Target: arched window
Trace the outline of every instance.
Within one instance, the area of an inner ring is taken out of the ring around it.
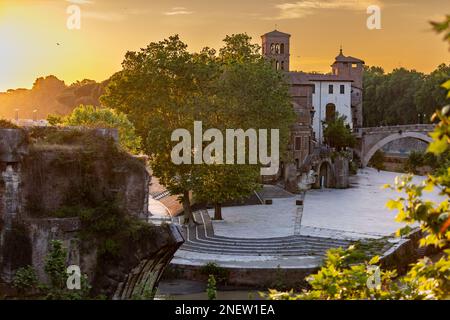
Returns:
[[[280,53],[283,54],[284,54],[285,49],[285,45],[283,44],[281,44],[280,47]]]
[[[276,70],[280,70],[280,65],[279,61],[276,61]]]
[[[272,54],[275,54],[275,49],[276,51],[275,46],[275,44],[272,43],[270,46],[270,50]]]
[[[326,105],[326,122],[334,121],[336,117],[336,106],[333,104],[331,103]]]
[[[276,44],[276,54],[279,54],[280,52],[280,45],[278,44]]]
[[[285,70],[285,66],[284,61],[281,61],[281,70]]]

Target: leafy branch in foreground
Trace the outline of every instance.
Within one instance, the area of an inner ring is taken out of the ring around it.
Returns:
[[[405,276],[398,277],[396,271],[378,269],[380,281],[377,286],[369,286],[369,282],[380,259],[377,255],[367,262],[357,264],[347,263],[346,261],[354,248],[329,250],[323,266],[317,273],[309,276],[307,280],[311,288],[300,293],[288,292],[279,292],[275,290],[270,290],[268,295],[270,299],[414,299],[450,299],[450,250],[446,249],[450,242],[450,213],[449,209],[450,187],[450,167],[445,171],[439,171],[434,175],[429,175],[427,179],[420,184],[414,184],[411,175],[396,178],[395,186],[384,186],[402,194],[402,196],[387,203],[387,208],[399,211],[396,220],[407,225],[398,231],[397,236],[403,235],[411,230],[410,225],[419,223],[423,236],[420,242],[420,246],[431,246],[441,251],[441,258],[436,261],[426,257],[411,265],[409,270]],[[438,156],[450,149],[450,117],[447,109],[437,112],[435,116],[441,120],[431,135],[434,139],[427,150]],[[424,192],[430,192],[437,189],[443,201],[437,204],[433,202],[422,199]]]
[[[430,246],[441,252],[439,257],[433,259],[426,257],[413,263],[405,276],[398,277],[395,271],[383,270],[375,268],[381,259],[376,255],[370,261],[360,264],[349,264],[345,262],[348,256],[354,248],[330,250],[321,269],[315,274],[309,276],[307,280],[311,288],[300,293],[288,292],[269,291],[268,299],[392,299],[437,300],[450,298],[450,230],[450,212],[449,208],[450,190],[450,168],[438,170],[428,176],[426,180],[419,184],[414,184],[412,175],[397,177],[394,186],[384,186],[402,194],[398,198],[387,203],[389,209],[398,211],[397,221],[407,225],[397,232],[398,237],[411,231],[411,224],[419,224],[423,236],[420,241],[420,247]],[[441,111],[437,111],[433,116],[432,121],[439,120],[434,132],[429,135],[434,138],[427,151],[437,157],[450,151],[450,106],[446,106]],[[437,203],[423,199],[423,193],[438,191],[443,202]],[[369,285],[373,270],[379,270],[379,282],[376,286]],[[448,80],[443,86],[450,92],[450,84]]]

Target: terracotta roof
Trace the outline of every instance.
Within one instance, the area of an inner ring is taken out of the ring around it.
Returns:
[[[283,37],[287,37],[285,36],[291,37],[291,35],[286,33],[281,32],[277,30],[274,30],[274,31],[267,33],[263,35],[262,36],[262,37],[266,36]]]
[[[301,72],[290,72],[288,73],[289,79],[291,84],[311,84],[311,81],[325,81],[348,82],[353,82],[353,80],[349,78],[345,78],[341,76],[329,74],[312,74]]]
[[[363,60],[349,56],[344,56],[341,48],[339,55],[335,57],[335,63],[338,62],[358,63],[366,64],[365,63]]]

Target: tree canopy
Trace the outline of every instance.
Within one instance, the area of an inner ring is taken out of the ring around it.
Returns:
[[[218,55],[215,49],[205,48],[196,54],[188,52],[186,44],[176,35],[156,43],[152,43],[138,52],[128,52],[122,65],[124,69],[113,76],[101,101],[107,106],[126,113],[131,121],[135,124],[137,132],[142,138],[145,151],[149,155],[154,175],[160,178],[160,182],[173,194],[179,195],[185,209],[185,223],[192,220],[190,209],[190,190],[197,194],[198,200],[208,198],[218,204],[236,196],[236,189],[241,194],[248,194],[257,182],[255,172],[259,169],[260,165],[240,166],[234,168],[218,163],[208,165],[190,164],[174,164],[171,160],[171,152],[176,143],[170,140],[175,129],[185,129],[194,137],[194,121],[202,121],[203,131],[213,128],[217,129],[224,135],[226,129],[280,129],[280,146],[287,145],[290,124],[295,120],[286,83],[282,73],[272,69],[258,52],[259,47],[251,43],[251,38],[243,33],[226,37]],[[212,188],[211,180],[216,189],[222,191],[213,199],[205,196]],[[192,148],[190,153],[195,154],[197,148]]]
[[[334,119],[327,121],[323,123],[324,129],[324,137],[325,141],[330,147],[334,148],[338,151],[344,150],[346,148],[352,148],[355,144],[355,139],[353,135],[349,126],[345,124],[346,119],[345,115],[340,115],[336,112]]]
[[[141,138],[136,135],[134,125],[130,122],[125,114],[119,111],[107,108],[101,108],[90,105],[80,105],[72,111],[72,113],[67,116],[63,117],[54,116],[50,115],[48,119],[50,123],[54,125],[73,126],[81,126],[91,128],[114,128],[118,130],[120,145],[127,151],[134,154],[139,154],[141,147]]]
[[[404,68],[395,69],[390,73],[386,73],[381,67],[366,67],[364,74],[364,89],[363,100],[364,126],[368,127],[384,125],[386,126],[390,125],[428,123],[437,107],[444,105],[450,101],[447,97],[446,90],[440,85],[445,81],[450,79],[450,65],[441,64],[437,69],[428,75],[412,70],[408,70]]]

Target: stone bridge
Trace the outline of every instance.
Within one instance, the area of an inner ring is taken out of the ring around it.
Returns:
[[[431,124],[416,124],[414,125],[403,125],[379,127],[361,128],[355,130],[355,134],[360,141],[359,150],[355,150],[360,156],[363,167],[366,167],[374,154],[385,145],[395,140],[410,137],[430,143],[433,139],[428,134],[434,130],[435,126]]]

